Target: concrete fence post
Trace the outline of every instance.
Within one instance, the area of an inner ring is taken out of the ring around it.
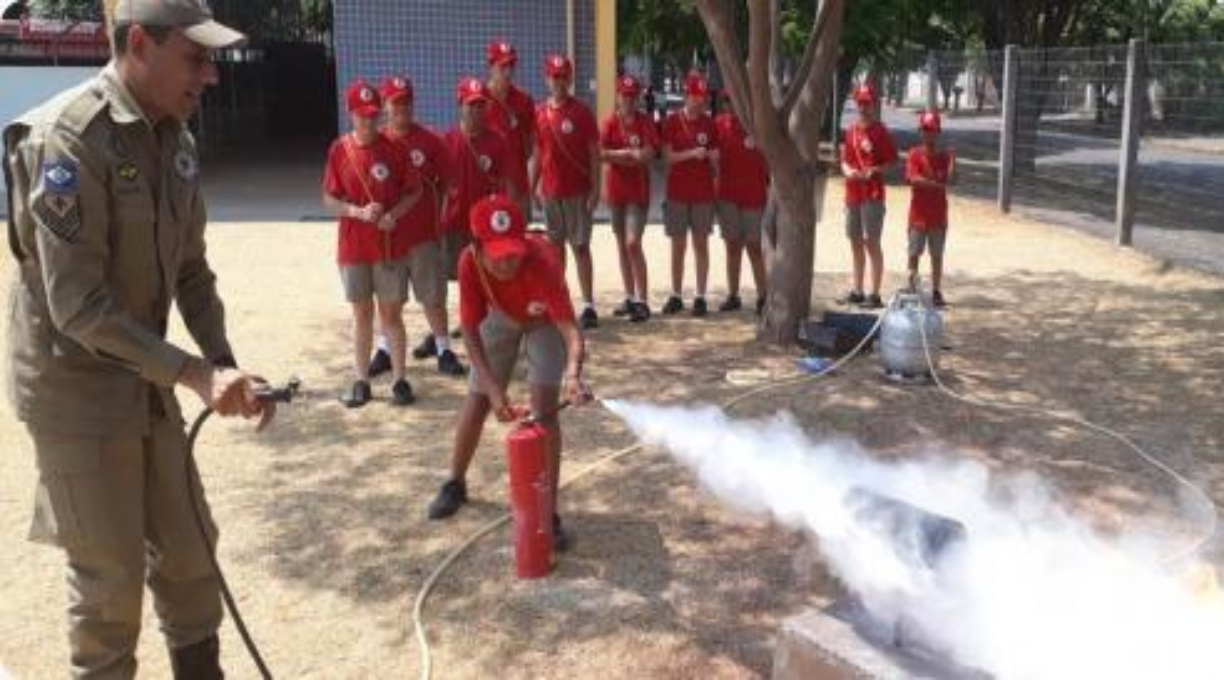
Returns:
[[[1004,78],[1002,98],[1002,117],[1000,133],[1000,144],[997,200],[1000,211],[1006,213],[1010,211],[1013,189],[1014,147],[1016,127],[1016,121],[1018,66],[1018,51],[1016,46],[1008,45],[1005,49]]]
[[[938,72],[939,62],[937,53],[933,50],[928,52],[926,63],[926,86],[925,91],[926,109],[932,111],[937,111],[939,108],[939,85]]]
[[[1121,131],[1116,210],[1115,219],[1117,234],[1116,241],[1118,246],[1130,246],[1132,242],[1133,227],[1135,215],[1135,201],[1138,185],[1137,167],[1141,128],[1144,106],[1143,100],[1147,79],[1145,71],[1146,55],[1146,42],[1140,39],[1132,39],[1128,45],[1127,64],[1124,99],[1124,111]]]

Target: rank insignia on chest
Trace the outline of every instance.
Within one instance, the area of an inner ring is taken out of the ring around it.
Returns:
[[[123,180],[127,182],[135,181],[139,176],[139,168],[135,162],[129,161],[123,161],[117,166],[116,174]]]

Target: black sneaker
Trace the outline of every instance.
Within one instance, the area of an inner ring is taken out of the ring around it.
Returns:
[[[349,408],[359,408],[369,402],[371,398],[371,391],[369,383],[364,380],[357,380],[352,385],[348,393],[341,397],[342,403]]]
[[[552,520],[552,526],[555,551],[563,553],[568,551],[572,546],[572,536],[563,528],[561,519],[558,514],[554,514]]]
[[[648,304],[641,302],[637,302],[633,304],[630,314],[630,322],[639,323],[647,321],[651,317],[652,313]]]
[[[443,374],[456,377],[462,377],[467,375],[467,368],[459,360],[452,350],[448,349],[438,355],[437,363],[438,371]]]
[[[460,479],[450,479],[442,485],[437,496],[429,505],[427,515],[430,520],[439,520],[447,518],[455,514],[463,504],[468,501],[465,482]]]
[[[392,367],[391,359],[388,352],[380,348],[372,356],[369,362],[367,371],[369,377],[373,378],[390,371]]]
[[[598,328],[598,318],[597,314],[593,308],[588,307],[584,309],[579,318],[579,324],[581,328],[585,330],[590,329]]]
[[[867,296],[860,306],[866,309],[878,309],[883,307],[883,303],[881,298],[878,294],[874,293]]]
[[[417,346],[412,349],[412,355],[414,359],[420,360],[424,360],[434,356],[438,353],[435,337],[431,334],[425,337]]]
[[[392,404],[398,406],[406,406],[412,404],[415,400],[415,396],[409,382],[405,379],[401,378],[394,383],[392,389]]]
[[[741,298],[737,295],[730,295],[722,302],[718,308],[720,312],[730,312],[742,309],[742,303]]]
[[[662,313],[665,315],[671,315],[684,310],[684,304],[680,296],[672,295],[668,299],[662,309]]]
[[[693,303],[692,316],[700,318],[706,316],[708,309],[706,301],[703,297],[696,297]]]
[[[866,300],[866,296],[860,291],[850,291],[842,300],[844,304],[851,305],[862,305]]]
[[[621,305],[614,309],[613,314],[617,317],[630,316],[633,312],[633,308],[634,304],[630,298],[625,298]]]
[[[940,290],[935,290],[932,295],[932,299],[933,305],[937,308],[942,308],[946,307],[946,301]]]
[[[755,303],[755,312],[758,317],[761,316],[764,310],[766,302],[766,298],[760,296]]]

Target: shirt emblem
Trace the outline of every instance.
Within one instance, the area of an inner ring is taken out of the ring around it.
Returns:
[[[488,156],[483,154],[478,156],[477,161],[478,166],[482,172],[487,172],[491,169],[492,165],[492,159]]]
[[[390,170],[384,163],[376,163],[371,167],[370,172],[371,176],[377,181],[382,182],[386,180],[390,175]]]
[[[641,147],[641,140],[639,136],[635,134],[630,136],[628,141],[630,146],[635,147]]]
[[[705,132],[701,132],[697,134],[696,139],[697,143],[702,146],[706,146],[708,142],[708,137]]]
[[[544,302],[533,300],[528,303],[526,309],[528,315],[534,317],[544,316],[547,310],[547,306]]]
[[[198,175],[198,161],[194,155],[184,149],[181,149],[175,154],[174,161],[175,170],[182,179],[186,181],[193,181]]]
[[[511,217],[507,211],[503,210],[499,210],[492,213],[490,220],[490,227],[494,233],[503,234],[509,231],[512,225]]]
[[[574,129],[574,125],[570,119],[567,118],[562,120],[560,127],[562,132],[565,134],[571,134]]]
[[[419,168],[425,164],[426,160],[425,154],[419,149],[415,149],[415,148],[410,151],[410,161],[414,167]]]

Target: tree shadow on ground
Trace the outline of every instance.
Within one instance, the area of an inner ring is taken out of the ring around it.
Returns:
[[[579,656],[592,645],[619,646],[640,659],[626,665],[624,674],[724,675],[769,673],[774,635],[781,619],[820,599],[836,596],[836,584],[811,557],[808,537],[733,515],[697,488],[692,476],[658,451],[640,451],[561,493],[560,504],[577,542],[550,579],[532,583],[515,581],[509,531],[503,528],[476,545],[441,581],[430,606],[429,631],[441,666],[486,675],[528,676],[565,655]],[[1022,271],[996,279],[957,278],[948,289],[954,304],[946,315],[952,349],[942,359],[949,386],[980,397],[1043,406],[1112,426],[1224,500],[1224,425],[1215,412],[1224,373],[1224,288],[1172,291],[1096,280],[1069,273],[1042,275]],[[452,415],[464,395],[463,382],[422,375],[422,404],[412,409],[344,411],[331,399],[310,400],[287,412],[275,434],[264,441],[270,463],[256,484],[271,499],[261,517],[276,578],[361,602],[409,601],[441,559],[471,533],[505,511],[505,484],[500,425],[488,427],[468,483],[474,502],[447,523],[426,522],[423,509],[445,474]],[[881,381],[874,357],[864,357],[825,380],[777,390],[737,408],[736,417],[765,417],[788,409],[814,437],[849,436],[883,459],[905,459],[932,451],[977,460],[1001,475],[1028,471],[1048,482],[1070,507],[1107,532],[1150,526],[1184,541],[1201,525],[1183,517],[1173,483],[1113,442],[1033,416],[969,407],[946,399],[929,387],[903,387]],[[744,389],[728,383],[728,371],[754,368],[768,375],[793,375],[794,355],[754,343],[751,313],[714,315],[706,320],[660,317],[642,326],[610,320],[590,335],[590,379],[601,395],[674,403],[719,403]],[[593,407],[564,414],[567,474],[633,442],[622,424],[604,410]],[[333,359],[344,344],[337,324],[320,324],[320,346],[303,353],[321,381],[344,366]],[[403,613],[379,624],[409,629]],[[819,276],[817,285],[830,290],[832,277]]]

